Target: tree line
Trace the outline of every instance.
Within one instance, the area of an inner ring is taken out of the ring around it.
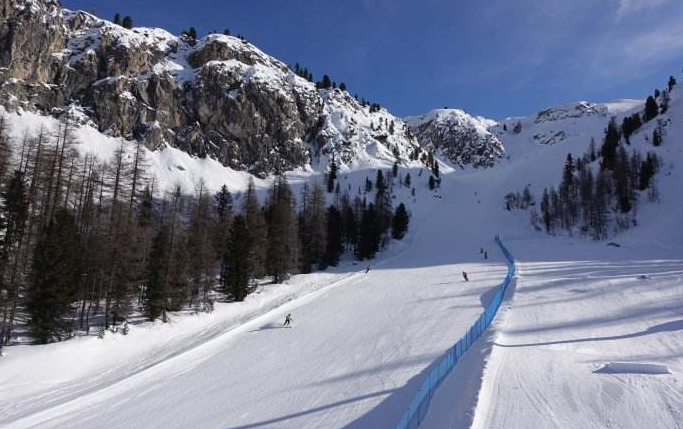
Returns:
[[[295,273],[306,273],[338,264],[344,252],[351,252],[359,259],[372,259],[392,237],[400,240],[408,230],[409,215],[403,203],[393,209],[393,175],[379,170],[372,192],[351,198],[348,191],[341,193],[333,178],[334,202],[327,205],[325,192],[319,184],[303,184],[298,200],[284,175],[277,175],[262,204],[252,180],[244,192],[234,197],[225,185],[214,194],[200,181],[192,192],[185,194],[179,185],[162,191],[149,172],[142,143],[121,141],[110,160],[101,161],[91,154],[79,155],[68,117],[54,133],[42,128],[12,145],[7,121],[0,116],[0,346],[9,344],[14,331],[28,332],[39,343],[58,341],[95,330],[103,336],[107,329],[127,331],[126,321],[133,315],[166,322],[170,312],[182,310],[211,311],[216,300],[241,301],[265,278],[279,284]]]

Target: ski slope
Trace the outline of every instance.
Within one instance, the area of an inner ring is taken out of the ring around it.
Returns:
[[[286,285],[268,287],[242,304],[224,304],[211,315],[177,316],[171,327],[159,324],[135,326],[128,337],[84,338],[48,346],[8,348],[0,364],[0,428],[202,428],[213,429],[281,428],[393,428],[411,400],[430,364],[459,338],[482,311],[506,272],[505,262],[490,238],[499,232],[518,262],[519,276],[509,292],[492,329],[464,357],[437,391],[423,427],[428,429],[501,428],[681,428],[683,403],[683,259],[680,190],[683,149],[672,136],[683,135],[681,96],[673,92],[665,143],[657,150],[667,161],[659,177],[661,203],[639,205],[639,226],[610,240],[620,243],[619,248],[577,237],[548,237],[528,225],[528,213],[503,210],[503,195],[530,185],[535,194],[560,180],[561,165],[567,153],[582,154],[591,136],[600,141],[604,117],[563,119],[567,138],[552,144],[540,144],[530,137],[558,125],[522,119],[523,132],[505,137],[507,157],[493,169],[443,170],[441,191],[430,193],[415,173],[412,179],[420,184],[409,235],[374,262],[366,275],[364,265],[347,261],[335,270],[292,278]],[[633,139],[633,148],[646,149],[654,124],[648,124]],[[632,102],[606,105],[612,114],[626,115],[639,106]],[[281,324],[288,312],[294,316],[293,329],[282,329]],[[488,248],[490,260],[482,261],[478,247]],[[462,282],[461,271],[468,271],[471,282]]]
[[[631,149],[656,150],[664,159],[666,164],[658,178],[661,194],[660,203],[647,203],[644,197],[639,207],[638,226],[603,242],[594,242],[582,237],[550,237],[530,230],[527,212],[514,212],[505,217],[486,216],[489,221],[505,226],[503,239],[517,260],[518,276],[489,333],[443,383],[432,401],[429,413],[421,428],[525,429],[530,428],[683,428],[683,231],[680,227],[683,211],[680,189],[683,148],[675,137],[682,135],[683,106],[680,87],[673,91],[670,113],[659,119],[668,121],[664,132],[670,137],[660,148],[653,148],[648,139],[657,121],[646,124],[633,140]],[[524,132],[505,141],[510,160],[484,179],[475,173],[460,179],[460,187],[478,187],[485,212],[502,213],[496,206],[505,190],[519,190],[528,183],[537,196],[543,187],[560,182],[559,166],[565,154],[582,155],[591,136],[600,141],[601,126],[596,117],[581,121],[571,117],[565,129],[569,137],[562,142],[544,146],[531,141],[547,124],[533,125],[531,120],[522,120]],[[614,115],[630,114],[637,105],[623,102],[608,105]],[[485,198],[496,193],[499,199]],[[608,246],[615,241],[620,247]]]
[[[128,337],[116,339],[116,348],[94,338],[43,347],[20,346],[8,350],[0,372],[0,411],[2,428],[234,428],[360,428],[393,426],[421,381],[420,375],[441,352],[464,333],[506,273],[505,261],[492,242],[491,231],[467,226],[457,220],[460,209],[453,184],[444,185],[441,199],[425,189],[414,209],[408,242],[395,246],[382,262],[374,263],[366,275],[364,265],[349,265],[326,277],[329,285],[237,326],[214,327],[208,336],[203,323],[179,323],[177,337],[167,338],[167,344],[158,344],[147,332],[156,328],[134,329]],[[290,311],[294,319],[293,329],[282,329],[281,322]],[[479,252],[480,245],[489,250],[489,259],[484,261]],[[461,272],[466,269],[471,281],[463,282]],[[139,343],[137,337],[151,340],[151,344]],[[31,363],[36,364],[33,374],[27,370]],[[98,348],[107,348],[106,356]]]

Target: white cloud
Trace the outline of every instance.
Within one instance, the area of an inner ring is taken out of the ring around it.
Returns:
[[[674,0],[618,0],[619,4],[617,12],[617,16],[621,18],[642,11],[659,7],[667,3],[670,3]]]
[[[669,63],[677,58],[683,57],[683,27],[680,23],[683,18],[683,9],[672,10],[666,19],[662,19],[648,25],[635,25],[631,23],[618,26],[604,35],[601,41],[587,51],[589,70],[589,74],[599,79],[605,79],[615,81],[626,81],[644,77],[663,64]]]

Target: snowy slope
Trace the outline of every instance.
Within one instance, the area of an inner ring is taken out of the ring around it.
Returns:
[[[670,417],[680,402],[681,361],[677,351],[683,344],[679,323],[683,309],[681,231],[664,236],[655,227],[663,212],[679,216],[677,194],[670,191],[681,179],[676,168],[661,176],[662,207],[642,207],[642,225],[617,238],[624,246],[618,250],[582,239],[549,238],[532,230],[526,218],[502,209],[502,196],[521,182],[556,183],[566,151],[583,151],[587,144],[585,136],[550,146],[520,138],[509,158],[492,169],[444,172],[440,199],[420,188],[416,200],[411,235],[365,275],[363,267],[346,263],[335,272],[295,277],[285,289],[299,298],[272,310],[271,290],[248,300],[244,308],[219,307],[214,315],[178,319],[173,326],[134,326],[129,337],[90,338],[44,347],[15,347],[7,351],[0,374],[0,409],[6,418],[0,428],[100,427],[223,428],[393,427],[406,407],[430,363],[465,332],[505,273],[502,257],[492,250],[493,260],[483,262],[477,252],[480,245],[494,250],[490,236],[499,231],[520,263],[521,274],[490,341],[471,351],[438,391],[424,427],[506,427],[537,427],[539,412],[549,416],[542,427],[600,427],[642,427],[644,421],[622,417],[638,412],[656,422],[654,427],[681,427]],[[594,374],[605,363],[618,361],[666,365],[673,375]],[[676,166],[683,160],[681,150],[670,137],[658,151]],[[295,316],[294,329],[282,330],[278,325],[289,311]],[[678,92],[673,99],[670,117],[678,117],[683,110]],[[639,237],[655,232],[660,242],[643,243]],[[25,368],[38,362],[53,362],[29,373]],[[646,147],[645,128],[633,147]],[[462,269],[470,272],[470,283],[461,282]],[[87,353],[86,364],[72,364]],[[667,135],[683,131],[672,125]],[[603,128],[595,123],[596,138]]]
[[[8,348],[0,361],[0,428],[307,428],[322,427],[355,429],[394,427],[432,362],[469,328],[507,271],[490,238],[498,232],[519,261],[520,275],[489,338],[470,351],[437,393],[424,428],[498,427],[503,428],[558,427],[680,428],[683,332],[683,243],[680,166],[683,162],[683,92],[680,86],[673,91],[670,111],[661,117],[665,143],[655,150],[667,161],[659,177],[661,203],[640,205],[639,226],[613,238],[623,246],[617,249],[581,238],[552,238],[532,230],[525,213],[503,211],[503,195],[529,184],[535,193],[560,181],[561,165],[567,153],[583,154],[591,138],[599,142],[610,115],[620,118],[642,108],[642,102],[628,100],[599,104],[580,102],[497,123],[452,112],[437,112],[412,123],[444,126],[464,120],[464,127],[495,148],[505,146],[505,158],[500,150],[481,159],[496,160],[494,168],[454,170],[443,165],[441,189],[432,194],[425,187],[427,173],[406,159],[413,144],[402,122],[385,111],[371,112],[341,91],[311,91],[320,101],[320,125],[306,143],[311,151],[310,161],[288,173],[295,185],[318,178],[332,158],[342,164],[342,183],[354,189],[377,168],[389,168],[399,154],[402,175],[410,169],[418,194],[412,199],[408,188],[397,189],[397,201],[411,201],[411,231],[403,243],[394,243],[366,275],[365,267],[348,260],[335,270],[293,277],[286,285],[264,287],[242,304],[218,304],[214,314],[174,314],[172,323],[134,325],[129,336],[88,337],[46,346]],[[135,36],[116,27],[112,30],[123,47],[155,46],[164,53],[149,64],[160,74],[169,75],[179,85],[193,85],[196,72],[233,80],[239,85],[223,94],[229,102],[252,83],[291,102],[299,89],[307,94],[311,87],[243,42],[212,35],[167,55],[167,46],[175,37],[153,29],[135,29]],[[148,154],[152,171],[165,189],[178,183],[189,193],[201,177],[213,191],[225,183],[234,193],[244,189],[250,176],[209,157],[195,157],[179,149],[163,145]],[[87,22],[70,30],[77,33],[65,55],[74,67],[94,52],[110,24],[97,21],[98,30]],[[121,141],[101,133],[76,109],[83,123],[76,132],[82,150],[106,158]],[[54,129],[57,121],[22,108],[9,113],[15,141],[43,126]],[[133,102],[122,87],[151,77],[143,73],[120,81],[107,79],[98,84],[116,88],[117,103]],[[657,122],[650,122],[632,137],[632,149],[653,150],[648,140]],[[294,329],[280,329],[280,323],[289,311],[294,315]],[[489,248],[492,260],[481,261],[479,246]],[[664,368],[672,374],[631,374]],[[197,51],[218,58],[197,60]],[[463,269],[470,273],[470,283],[460,280]],[[257,180],[260,190],[268,186],[268,180]],[[518,120],[523,127],[518,134],[513,131]],[[155,130],[165,131],[157,122],[150,122]],[[222,48],[237,58],[224,58]]]
[[[661,147],[653,148],[649,140],[658,120],[647,123],[632,139],[632,149],[654,150],[664,158],[667,167],[658,175],[662,198],[659,204],[642,203],[639,209],[639,226],[613,238],[622,247],[616,248],[581,238],[552,238],[532,231],[524,214],[500,214],[489,220],[489,227],[506,224],[504,239],[518,261],[519,272],[514,293],[510,295],[489,336],[446,380],[434,399],[424,428],[550,428],[603,427],[636,428],[644,427],[675,428],[682,427],[683,338],[683,232],[679,226],[683,213],[680,190],[683,150],[677,138],[683,131],[683,92],[680,86],[672,92],[669,112],[659,117],[668,137]],[[548,122],[522,117],[523,131],[517,136],[509,136],[505,142],[510,154],[509,160],[484,180],[477,173],[459,184],[478,191],[463,205],[481,201],[483,211],[501,212],[502,192],[529,184],[537,191],[560,180],[559,166],[566,152],[583,153],[591,136],[599,142],[602,112],[579,117],[557,116]],[[551,130],[549,122],[563,123],[567,137],[551,145],[541,144],[534,136],[542,129]],[[642,108],[642,104],[628,101],[604,105],[608,114],[625,115]]]
[[[7,351],[0,373],[0,410],[3,428],[48,427],[90,428],[95,427],[185,428],[194,425],[208,428],[287,427],[307,428],[320,427],[390,427],[409,400],[423,370],[451,342],[457,338],[477,314],[506,269],[502,256],[492,251],[489,261],[482,261],[477,246],[493,247],[488,230],[472,230],[463,234],[461,224],[450,222],[456,206],[451,185],[443,188],[443,198],[437,198],[423,187],[418,192],[409,236],[365,274],[365,266],[347,263],[334,272],[293,278],[287,288],[318,291],[238,325],[243,310],[226,303],[212,315],[180,319],[170,327],[156,325],[133,327],[128,337],[89,338],[43,347],[16,346]],[[280,329],[280,322],[289,311],[294,315],[294,329]],[[34,362],[53,362],[28,373],[24,370]],[[256,306],[261,298],[251,295],[244,306]],[[84,364],[72,365],[77,356],[88,356]],[[471,282],[462,282],[461,271],[469,272]],[[456,235],[462,245],[451,246]]]

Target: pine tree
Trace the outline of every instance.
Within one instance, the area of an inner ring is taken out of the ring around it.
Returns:
[[[220,221],[226,218],[229,218],[232,212],[233,204],[233,199],[232,195],[225,184],[224,184],[218,192],[214,196],[214,200],[216,208],[216,213]]]
[[[347,91],[347,88],[345,83],[343,81],[341,84],[340,82],[339,89],[342,91]]]
[[[593,137],[592,136],[589,144],[588,155],[590,162],[595,162],[597,159],[597,155],[595,141]]]
[[[617,149],[619,145],[619,131],[615,120],[613,117],[610,121],[606,130],[601,151],[602,157],[602,161],[601,168],[604,170],[613,170],[616,162]]]
[[[559,192],[560,202],[562,207],[560,217],[562,225],[566,230],[571,231],[577,216],[578,208],[578,195],[576,185],[576,180],[574,175],[575,167],[571,154],[567,154],[562,181],[560,185]]]
[[[358,243],[358,226],[357,215],[353,208],[349,203],[347,198],[343,206],[342,216],[343,220],[343,240],[347,249],[355,251]]]
[[[579,180],[579,193],[580,205],[582,209],[582,216],[585,224],[590,225],[590,218],[591,208],[593,204],[593,195],[594,181],[592,172],[590,168],[587,168],[582,170]]]
[[[133,25],[133,21],[131,17],[129,16],[125,16],[122,21],[122,26],[127,29],[132,29]]]
[[[408,229],[409,217],[405,205],[401,202],[396,209],[393,219],[392,226],[392,234],[394,238],[399,240],[403,238]]]
[[[219,235],[221,231],[215,231],[213,226],[217,224],[216,212],[211,205],[211,198],[201,180],[190,216],[189,228],[187,228],[185,241],[187,249],[188,267],[191,288],[190,307],[194,304],[198,307],[201,302],[206,302],[212,288],[218,262],[215,235]],[[221,239],[225,240],[224,234]]]
[[[529,186],[525,186],[523,190],[521,208],[525,210],[529,208],[529,207],[533,202],[533,197],[530,191]]]
[[[590,223],[594,239],[599,240],[604,239],[606,235],[607,215],[607,210],[609,202],[610,189],[607,173],[602,170],[598,172],[595,184],[591,214],[591,223]]]
[[[337,178],[337,166],[336,164],[333,160],[331,164],[330,163],[329,171],[327,179],[327,189],[328,193],[332,193],[334,191],[335,181]]]
[[[411,177],[410,173],[407,173],[404,179],[404,183],[405,187],[406,187],[410,188],[411,184]]]
[[[378,193],[383,193],[386,189],[386,185],[384,179],[384,175],[382,171],[383,170],[377,170],[375,185],[376,188]]]
[[[359,234],[359,244],[357,252],[357,255],[360,260],[367,259],[372,259],[379,250],[379,246],[381,233],[379,227],[377,213],[374,205],[371,202],[363,212],[362,217]]]
[[[328,75],[324,75],[320,84],[320,88],[323,89],[327,89],[331,88],[332,85],[330,77]]]
[[[668,88],[670,92],[676,84],[677,83],[675,78],[673,77],[675,76],[670,76],[668,82]]]
[[[434,190],[436,185],[436,183],[433,175],[430,175],[428,182],[428,185],[430,190]]]
[[[268,274],[273,277],[273,283],[280,283],[286,279],[296,265],[297,257],[297,229],[293,197],[287,181],[283,175],[279,175],[276,179],[271,190],[270,201],[266,216],[268,227],[268,242],[266,263]]]
[[[116,13],[114,16],[113,23],[117,25],[121,25],[121,18],[119,13]]]
[[[253,278],[263,278],[266,274],[266,257],[268,244],[267,227],[263,212],[257,198],[254,182],[250,179],[244,199],[243,214],[249,234],[249,239],[252,244],[250,256],[250,262],[253,272]]]
[[[147,318],[152,321],[165,314],[167,303],[166,278],[165,280],[167,270],[169,245],[169,231],[167,225],[162,225],[153,240],[150,253],[147,259],[145,290],[143,302],[144,313]]]
[[[627,213],[632,209],[634,197],[633,198],[632,189],[630,181],[630,163],[628,155],[622,145],[619,149],[617,155],[617,160],[614,172],[614,179],[618,208],[623,213]]]
[[[44,344],[56,340],[62,340],[70,335],[72,322],[68,317],[72,311],[71,305],[75,298],[75,292],[81,276],[82,250],[80,238],[73,216],[65,209],[59,209],[55,213],[35,247],[26,307],[30,317],[29,322],[37,342]]]
[[[333,205],[330,205],[327,210],[327,231],[326,240],[325,263],[329,266],[337,266],[344,249],[343,246],[343,223],[342,216],[338,209]]]
[[[251,264],[252,244],[250,235],[245,218],[241,215],[237,215],[234,219],[231,227],[224,258],[224,264],[226,268],[223,280],[224,293],[230,293],[236,301],[242,301],[247,297],[249,284],[252,277],[253,268]]]
[[[373,183],[370,179],[366,177],[365,184],[365,192],[368,193],[372,191],[373,187]]]
[[[642,191],[647,189],[650,185],[652,177],[654,176],[655,170],[653,163],[651,154],[648,153],[645,160],[641,163],[639,178],[639,182],[638,188]]]
[[[326,242],[327,234],[325,201],[323,192],[319,185],[315,184],[312,188],[305,186],[302,198],[302,210],[299,217],[299,238],[300,242],[299,257],[299,268],[301,273],[309,273],[313,270],[315,266],[322,269],[326,266],[325,262]]]
[[[396,178],[398,174],[398,161],[395,161],[392,167],[392,174],[394,178]]]
[[[548,188],[545,188],[542,195],[541,208],[541,214],[546,231],[546,233],[551,234],[553,231],[552,224],[553,226],[553,218],[551,210],[550,202],[550,198]]]
[[[658,115],[659,111],[658,105],[654,97],[650,96],[646,100],[644,116],[643,118],[645,122],[650,121]]]
[[[0,350],[4,344],[9,343],[15,313],[20,296],[18,276],[20,272],[19,268],[23,260],[22,250],[28,217],[28,201],[26,191],[26,185],[22,171],[16,170],[2,191],[0,210],[0,306],[2,312],[2,321],[0,327]]]

